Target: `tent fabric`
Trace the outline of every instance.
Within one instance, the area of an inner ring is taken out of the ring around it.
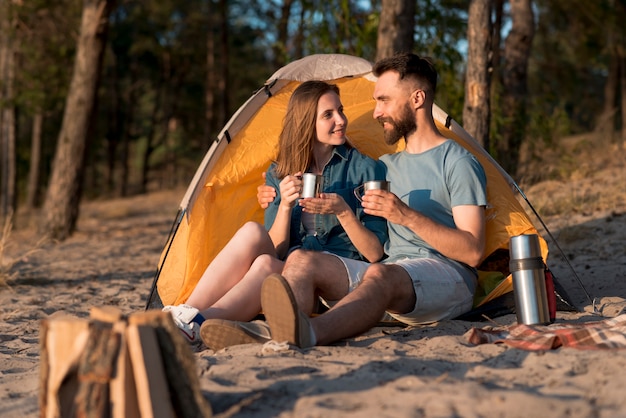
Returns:
[[[382,129],[372,115],[375,104],[373,93],[375,78],[371,72],[371,63],[360,58],[339,54],[320,54],[306,57],[279,69],[236,113],[219,134],[202,161],[181,202],[173,231],[163,251],[149,304],[154,306],[185,303],[206,267],[239,228],[247,221],[263,222],[263,212],[256,200],[257,187],[262,181],[262,174],[276,155],[278,138],[289,98],[294,89],[303,81],[312,79],[325,80],[339,85],[345,113],[349,120],[347,135],[352,143],[365,154],[377,159],[382,154],[403,150],[402,140],[397,146],[387,146],[382,139]],[[484,260],[487,267],[492,264],[500,266],[498,270],[505,279],[493,288],[476,306],[486,303],[512,290],[511,279],[508,269],[508,246],[510,237],[522,234],[539,234],[518,200],[514,181],[469,134],[435,104],[433,111],[437,126],[443,135],[458,142],[475,155],[483,166],[487,175],[487,236]],[[539,235],[542,258],[547,261],[548,249],[546,241]]]

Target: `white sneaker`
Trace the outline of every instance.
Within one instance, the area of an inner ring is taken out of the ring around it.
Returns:
[[[170,312],[175,323],[189,343],[196,345],[201,344],[202,342],[200,334],[200,325],[192,320],[200,313],[198,309],[185,304],[175,306],[171,305],[166,306],[161,310],[165,312]]]

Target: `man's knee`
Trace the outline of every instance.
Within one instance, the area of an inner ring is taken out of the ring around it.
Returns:
[[[300,268],[304,267],[308,267],[314,264],[320,257],[321,253],[313,251],[300,249],[297,249],[290,253],[285,261],[285,268],[295,267]]]
[[[399,292],[402,293],[413,287],[410,277],[404,270],[397,266],[379,263],[373,263],[368,267],[363,276],[362,283],[369,283],[376,286],[387,294],[393,295]]]
[[[389,270],[388,266],[380,263],[374,263],[369,266],[365,272],[363,277],[363,281],[368,280],[366,281],[379,282],[385,282],[384,278],[386,277]]]
[[[408,312],[413,309],[415,301],[415,293],[412,280],[408,273],[400,266],[389,264],[373,263],[366,271],[363,278],[362,283],[368,283],[372,286],[375,286],[377,292],[388,301],[387,310],[395,312],[404,313]]]

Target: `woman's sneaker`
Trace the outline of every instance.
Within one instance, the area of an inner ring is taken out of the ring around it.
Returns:
[[[168,305],[161,310],[165,312],[170,312],[175,323],[189,343],[193,345],[198,345],[202,343],[202,340],[200,334],[200,327],[203,318],[201,316],[198,309],[186,304],[180,305]]]

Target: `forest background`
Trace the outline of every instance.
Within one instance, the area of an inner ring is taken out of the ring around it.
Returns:
[[[626,143],[626,0],[359,0],[140,0],[0,0],[0,220],[10,226],[15,210],[37,215],[40,233],[62,241],[75,230],[80,200],[114,198],[187,185],[212,142],[232,114],[280,67],[303,56],[318,53],[346,53],[374,61],[399,50],[432,57],[440,73],[437,104],[465,127],[518,182],[531,183],[549,178],[559,179],[575,168],[565,157],[557,164],[545,164],[545,155],[559,159],[558,138],[592,132],[593,147]]]

